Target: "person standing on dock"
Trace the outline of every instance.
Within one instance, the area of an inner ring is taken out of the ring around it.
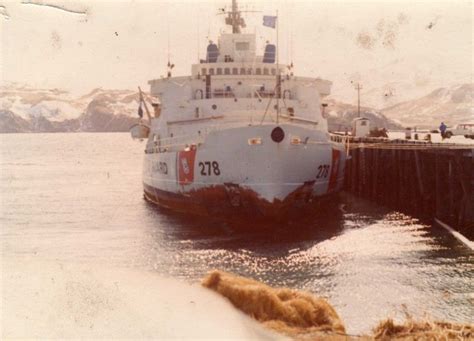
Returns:
[[[442,139],[443,141],[446,136],[446,132],[447,126],[443,123],[445,122],[442,122],[439,128]]]

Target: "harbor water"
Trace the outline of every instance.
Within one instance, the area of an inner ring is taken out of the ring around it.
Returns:
[[[2,262],[45,262],[70,266],[91,266],[134,273],[138,271],[174,278],[195,284],[211,269],[220,269],[257,279],[272,285],[305,290],[328,299],[342,318],[350,334],[368,333],[379,321],[388,317],[402,318],[407,314],[417,317],[447,320],[454,322],[471,322],[474,315],[474,253],[456,240],[444,230],[400,213],[345,194],[341,195],[340,204],[331,212],[325,212],[318,218],[283,225],[254,227],[249,224],[246,229],[236,229],[228,224],[175,214],[155,207],[143,199],[141,177],[144,143],[131,141],[128,133],[72,133],[68,134],[22,134],[0,135],[0,233]],[[16,314],[4,306],[1,314]],[[33,274],[25,274],[24,280],[28,281]],[[156,290],[151,284],[145,290]]]

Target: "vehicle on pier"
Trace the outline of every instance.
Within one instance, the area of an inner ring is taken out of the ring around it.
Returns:
[[[167,77],[149,81],[151,96],[157,100],[154,117],[149,113],[149,131],[136,126],[131,133],[137,138],[148,137],[143,164],[143,181],[145,198],[153,203],[178,211],[200,215],[253,221],[261,219],[285,220],[300,217],[308,212],[315,212],[321,202],[334,196],[342,187],[346,157],[343,146],[330,140],[321,99],[329,94],[332,82],[323,79],[294,76],[291,66],[278,64],[278,46],[267,42],[262,55],[257,55],[256,34],[242,32],[245,22],[235,0],[227,13],[226,24],[232,25],[232,33],[221,33],[216,44],[211,41],[207,47],[206,58],[191,66],[191,76],[173,77],[169,71]]]
[[[474,139],[474,123],[462,123],[464,124],[459,124],[455,126],[452,128],[448,128],[446,132],[447,137],[458,136],[464,136],[465,138],[469,138]]]

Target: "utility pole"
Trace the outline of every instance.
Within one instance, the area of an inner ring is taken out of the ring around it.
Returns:
[[[360,119],[360,91],[363,87],[362,86],[358,81],[355,86],[356,91],[357,89],[358,97],[358,116]]]

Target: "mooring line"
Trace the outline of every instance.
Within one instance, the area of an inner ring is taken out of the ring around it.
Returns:
[[[435,222],[444,228],[448,231],[457,239],[464,244],[469,248],[474,251],[474,242],[471,241],[464,236],[460,233],[456,231],[448,225],[437,218],[434,218]]]

